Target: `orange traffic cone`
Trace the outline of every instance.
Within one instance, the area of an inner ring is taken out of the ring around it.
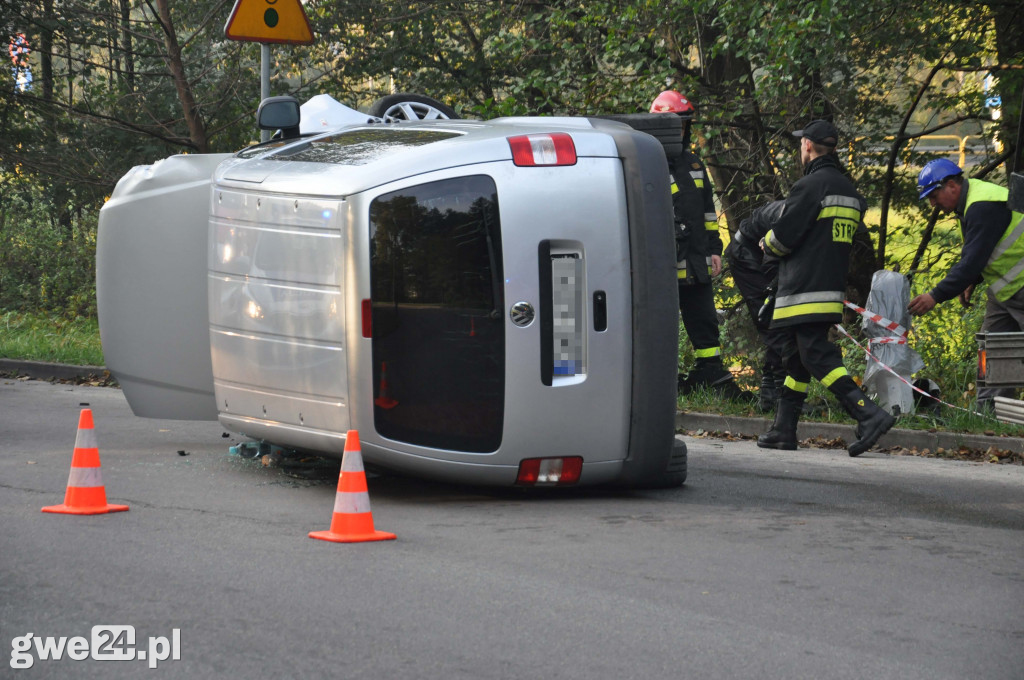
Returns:
[[[91,410],[84,408],[81,412],[64,504],[44,507],[42,512],[85,515],[102,514],[129,510],[129,506],[108,504],[102,479],[99,455]]]
[[[387,378],[387,371],[386,362],[382,362],[381,369],[381,374],[379,396],[373,402],[378,406],[385,409],[391,409],[398,405],[398,402],[389,396],[389,388]],[[347,451],[347,442],[346,449]]]
[[[348,430],[345,445],[331,526],[327,531],[309,532],[309,537],[326,541],[347,543],[392,540],[396,538],[395,534],[375,530],[371,513],[366,480],[361,453],[358,430]]]

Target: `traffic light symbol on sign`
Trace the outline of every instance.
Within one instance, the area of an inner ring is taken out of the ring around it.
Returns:
[[[230,16],[225,25],[225,34],[227,38],[235,40],[269,43],[308,44],[313,42],[312,30],[299,0],[236,0]]]

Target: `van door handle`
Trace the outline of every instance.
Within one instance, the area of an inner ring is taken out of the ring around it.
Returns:
[[[607,328],[607,300],[605,291],[595,291],[593,294],[593,310],[594,330],[597,332],[604,332]]]

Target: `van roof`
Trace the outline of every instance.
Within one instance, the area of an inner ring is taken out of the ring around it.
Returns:
[[[615,157],[619,155],[612,136],[594,127],[588,118],[551,117],[508,117],[488,121],[445,120],[345,126],[322,134],[291,140],[280,140],[243,150],[221,165],[215,175],[216,182],[264,185],[266,190],[325,195],[346,195],[409,176],[455,167],[498,162],[511,162],[513,156],[507,138],[521,135],[563,132],[572,137],[578,157]]]

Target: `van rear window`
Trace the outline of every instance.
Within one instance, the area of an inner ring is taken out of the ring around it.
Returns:
[[[422,184],[379,196],[370,206],[370,244],[372,315],[372,348],[375,396],[374,421],[377,432],[388,438],[427,447],[479,453],[496,451],[502,441],[505,382],[504,276],[497,192],[493,178],[477,175]]]
[[[457,132],[419,129],[404,130],[391,127],[356,129],[290,146],[266,157],[267,160],[313,162],[346,165],[363,165],[404,150],[430,144],[461,135]]]

